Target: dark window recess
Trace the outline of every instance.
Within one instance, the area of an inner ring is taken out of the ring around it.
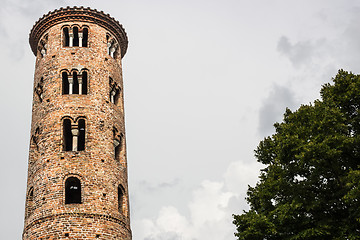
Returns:
[[[33,199],[34,194],[34,190],[32,186],[29,191],[28,198],[29,201],[32,201]]]
[[[120,161],[120,155],[122,148],[122,136],[120,136],[120,137],[114,140],[115,148],[115,159],[119,161]]]
[[[65,94],[69,94],[69,83],[68,76],[67,72],[62,72],[62,93]]]
[[[73,94],[79,94],[79,87],[78,76],[77,72],[73,72]]]
[[[64,37],[63,41],[64,47],[69,47],[69,28],[65,27],[67,28],[63,28],[63,37]]]
[[[73,139],[71,129],[71,123],[70,119],[64,119],[63,122],[63,137],[64,145],[63,147],[64,151],[72,151],[72,144]]]
[[[115,104],[116,105],[118,105],[119,100],[120,96],[121,89],[117,86],[116,81],[115,83],[111,77],[109,77],[110,91],[110,96],[109,94],[110,102],[111,102]]]
[[[37,94],[40,102],[42,102],[43,98],[43,77],[39,80],[41,81],[37,84],[36,91]]]
[[[84,119],[80,119],[78,123],[79,134],[78,139],[78,151],[82,151],[85,150],[85,121]]]
[[[79,46],[79,34],[78,34],[79,32],[78,27],[73,27],[73,46]]]
[[[120,94],[120,89],[116,89],[115,95],[114,98],[114,104],[117,105],[118,105]]]
[[[79,179],[75,177],[70,177],[66,180],[65,185],[65,204],[80,203],[81,203],[81,184]]]
[[[118,103],[120,95],[120,89],[119,89],[114,86],[111,90],[110,93],[110,101],[116,105],[118,105]]]
[[[88,29],[86,28],[85,27],[82,31],[83,35],[82,42],[82,47],[88,47]]]
[[[122,215],[124,211],[123,212],[124,208],[123,210],[124,198],[124,190],[122,186],[120,184],[118,187],[118,203],[119,211]]]
[[[86,71],[83,71],[82,74],[82,94],[86,94],[85,95],[87,94],[87,88],[88,76]]]

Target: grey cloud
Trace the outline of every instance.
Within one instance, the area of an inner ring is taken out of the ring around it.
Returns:
[[[178,233],[174,232],[163,232],[156,235],[157,236],[152,236],[144,238],[144,240],[180,240],[182,239],[180,235]]]
[[[146,181],[142,181],[140,182],[140,186],[144,188],[148,191],[152,192],[161,190],[165,188],[170,188],[174,187],[180,183],[180,180],[178,179],[174,179],[172,180],[167,182],[163,182],[156,184],[151,184],[150,182]]]
[[[336,48],[334,48],[335,52],[334,54],[338,60],[342,61],[342,67],[348,67],[350,70],[358,72],[360,71],[360,56],[359,58],[360,50],[360,36],[359,25],[360,17],[358,13],[359,8],[354,8],[350,15],[350,19],[344,30],[343,34],[341,34],[337,40],[336,44]]]
[[[300,41],[294,44],[292,44],[286,36],[282,36],[279,40],[277,47],[277,49],[279,52],[287,57],[293,65],[293,66],[297,68],[303,66],[303,65],[307,65],[312,63],[312,59],[315,55],[316,51],[320,46],[324,44],[325,40],[322,39],[314,43],[309,41]]]
[[[258,131],[261,136],[267,136],[273,133],[274,129],[273,125],[275,122],[279,122],[282,118],[283,114],[285,111],[286,107],[291,108],[295,105],[294,95],[290,89],[285,87],[274,84],[273,88],[267,98],[265,98],[262,105],[260,109],[259,120],[259,126]]]

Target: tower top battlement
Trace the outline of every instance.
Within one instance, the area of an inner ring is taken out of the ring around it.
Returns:
[[[53,11],[49,11],[48,13],[43,15],[34,25],[31,31],[30,30],[29,41],[30,45],[33,52],[36,56],[37,50],[37,45],[42,35],[50,28],[55,25],[59,23],[78,21],[93,23],[103,27],[111,32],[117,39],[120,45],[121,51],[121,58],[125,55],[128,45],[128,39],[125,30],[121,24],[116,20],[108,14],[106,14],[102,11],[98,11],[94,9],[82,7],[71,7],[67,6],[69,7],[57,9]]]

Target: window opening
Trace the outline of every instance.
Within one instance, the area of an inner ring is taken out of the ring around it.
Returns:
[[[29,191],[28,198],[29,201],[32,201],[33,200],[34,190],[32,186]]]
[[[29,216],[33,210],[33,204],[34,192],[34,188],[32,187],[31,186],[28,192],[27,199],[27,209],[26,213],[28,217]]]
[[[108,35],[106,36],[107,40],[107,51],[109,55],[113,58],[115,58],[117,55],[118,44],[116,40],[114,39],[116,38],[111,37]]]
[[[63,30],[64,42],[63,40],[64,47],[69,47],[69,41],[70,43],[69,38],[69,29],[70,28],[67,27],[63,28]]]
[[[36,148],[36,150],[39,150],[39,145],[38,147],[39,139],[40,131],[39,127],[37,127],[33,135],[32,134],[32,138],[31,138]]]
[[[78,122],[79,133],[78,140],[78,149],[76,150],[81,151],[85,150],[85,121],[84,119],[80,119]]]
[[[118,134],[118,132],[116,128],[114,128],[113,131],[113,135],[114,141],[113,139],[114,143],[113,141],[114,147],[114,156],[115,160],[120,161],[120,155],[122,148],[122,140],[123,136],[122,134]]]
[[[78,75],[76,71],[73,71],[72,77],[73,81],[72,86],[72,93],[70,94],[79,94],[79,86]]]
[[[82,71],[81,78],[81,83],[80,81],[80,77],[79,80],[79,92],[81,89],[81,93],[80,91],[79,94],[83,94],[86,95],[87,93],[87,88],[88,76],[87,71]]]
[[[124,212],[124,206],[123,208],[124,202],[124,192],[125,192],[123,187],[121,186],[123,185],[119,185],[118,188],[118,209],[121,214],[125,213]]]
[[[68,77],[68,73],[66,72],[62,72],[62,80],[63,86],[62,91],[63,89],[63,94],[69,94],[70,90],[69,85],[70,87],[70,83]]]
[[[81,203],[81,184],[79,179],[75,177],[70,177],[66,180],[65,185],[65,204]]]
[[[109,80],[110,88],[110,102],[115,103],[113,104],[118,105],[118,103],[120,96],[120,91],[121,91],[119,87],[117,85],[112,79],[110,76]]]
[[[35,89],[35,91],[38,97],[40,102],[42,102],[43,98],[43,77],[42,77],[37,85]]]
[[[71,125],[71,120],[69,119],[64,119],[63,122],[63,137],[64,145],[63,147],[64,151],[72,151],[73,139]]]
[[[77,71],[73,71],[71,75],[64,71],[62,74],[63,94],[78,94],[82,95],[83,94],[87,94],[88,76],[87,72],[84,69],[81,74],[78,74]]]
[[[78,27],[73,27],[73,46],[79,46],[79,31]]]
[[[82,44],[82,47],[88,47],[88,30],[87,28],[83,28],[82,33],[82,42],[81,40]]]

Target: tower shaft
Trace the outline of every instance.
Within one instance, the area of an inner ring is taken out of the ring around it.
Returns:
[[[30,34],[30,44],[36,58],[31,130],[31,140],[29,154],[27,192],[23,239],[131,239],[128,190],[123,94],[122,66],[121,61],[127,50],[127,37],[123,28],[116,20],[101,12],[87,8],[70,7],[49,12],[36,22]]]

